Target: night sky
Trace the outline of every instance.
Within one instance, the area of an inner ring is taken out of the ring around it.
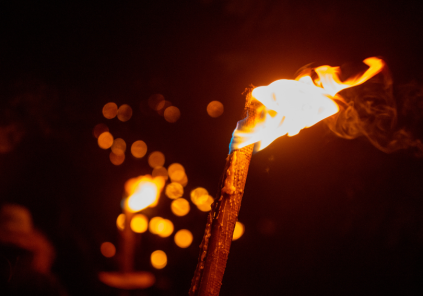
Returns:
[[[188,199],[191,190],[201,185],[214,195],[224,166],[233,129],[241,118],[244,105],[243,90],[250,85],[266,85],[277,79],[293,79],[297,70],[306,65],[360,65],[365,58],[375,56],[383,58],[390,69],[398,102],[399,123],[407,126],[416,138],[422,139],[423,109],[423,4],[358,1],[313,1],[194,0],[188,1],[131,1],[124,3],[98,2],[41,3],[16,1],[0,5],[0,203],[22,204],[31,211],[35,226],[47,236],[56,249],[56,258],[52,271],[70,295],[118,295],[119,291],[102,284],[97,278],[97,272],[117,270],[116,259],[103,257],[100,252],[101,242],[110,241],[117,245],[119,237],[114,220],[119,215],[125,180],[152,172],[146,157],[136,160],[127,150],[125,162],[118,167],[109,162],[109,150],[100,149],[92,132],[96,124],[105,122],[113,135],[131,143],[136,140],[145,140],[149,152],[162,151],[166,158],[165,167],[175,162],[184,165],[189,181],[183,196]],[[246,228],[244,235],[232,245],[220,295],[420,295],[423,291],[423,160],[410,148],[387,154],[377,149],[364,137],[348,140],[337,137],[321,122],[293,137],[282,137],[252,158],[239,218]],[[141,235],[135,260],[136,269],[154,272],[158,281],[152,288],[136,291],[132,295],[187,295],[196,264],[207,215],[192,204],[188,216],[175,217],[170,210],[170,200],[162,193],[159,206],[142,211],[150,218],[159,215],[173,220],[176,230],[186,228],[192,231],[195,240],[187,250],[178,248],[171,237],[161,238],[149,233]],[[147,106],[147,99],[154,94],[161,94],[182,112],[177,123],[170,123]],[[131,105],[133,117],[127,122],[104,118],[101,111],[107,102]],[[168,254],[168,266],[156,271],[149,262],[151,251],[163,249]],[[213,99],[222,102],[225,108],[222,117],[210,118],[205,109]]]

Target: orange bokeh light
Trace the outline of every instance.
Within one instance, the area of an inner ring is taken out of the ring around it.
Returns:
[[[222,115],[224,111],[224,107],[222,103],[218,101],[213,101],[209,103],[207,107],[207,112],[210,117],[215,118],[216,118]]]
[[[145,215],[141,214],[136,214],[132,217],[131,221],[130,226],[132,230],[133,231],[137,233],[144,233],[148,228],[148,219]]]
[[[106,104],[105,104],[102,110],[102,113],[105,118],[110,119],[115,118],[118,112],[118,110],[117,106],[114,102],[110,102]]]
[[[161,167],[164,165],[165,161],[165,157],[163,153],[159,151],[155,151],[151,153],[148,158],[148,162],[150,166],[150,167],[154,168]]]
[[[165,267],[167,264],[167,257],[165,252],[161,250],[157,250],[152,253],[150,258],[152,266],[157,269],[161,269]]]
[[[113,257],[116,253],[116,249],[114,245],[110,242],[103,242],[101,245],[100,250],[103,256],[109,258]]]
[[[123,139],[119,138],[116,138],[113,143],[111,147],[112,152],[117,155],[121,155],[125,153],[126,149],[126,143]]]
[[[233,236],[233,239],[231,240],[236,240],[240,238],[243,234],[245,230],[245,227],[241,222],[237,221],[235,225]]]
[[[190,210],[190,206],[189,203],[186,199],[182,198],[178,198],[171,203],[171,209],[173,213],[177,216],[183,216],[187,215]]]
[[[166,196],[170,198],[171,199],[175,199],[181,197],[183,197],[182,196],[184,192],[183,186],[181,184],[174,182],[172,182],[166,186],[165,192]]]
[[[103,149],[107,149],[111,147],[113,143],[114,139],[111,133],[109,132],[103,132],[98,138],[98,143],[99,147]]]
[[[175,234],[174,239],[175,242],[177,246],[178,246],[181,248],[186,248],[190,246],[193,240],[193,236],[191,232],[189,230],[185,229],[181,229]]]
[[[109,128],[104,123],[100,123],[98,124],[94,127],[93,132],[94,137],[98,139],[99,136],[104,132],[109,132]]]
[[[122,214],[119,215],[116,220],[116,225],[118,229],[122,231],[125,227],[125,223],[126,215],[122,213]]]
[[[124,104],[120,106],[117,112],[117,116],[120,121],[125,122],[129,120],[132,116],[132,109],[129,105],[125,104]]]
[[[116,165],[116,166],[120,165],[124,162],[125,158],[125,155],[123,154],[117,155],[112,152],[110,152],[109,157],[110,160],[112,164]]]
[[[140,158],[144,157],[147,152],[147,146],[145,142],[141,140],[137,140],[139,141],[135,141],[131,146],[131,153],[134,157],[139,158]]]

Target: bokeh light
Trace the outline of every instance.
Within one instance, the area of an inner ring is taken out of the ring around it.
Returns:
[[[109,258],[113,257],[116,253],[116,249],[114,245],[110,242],[103,242],[100,247],[100,252],[101,250],[102,255],[108,258]]]
[[[103,132],[98,138],[98,143],[99,147],[103,149],[107,149],[111,147],[113,143],[114,139],[111,133],[109,132]]]
[[[151,258],[150,256],[152,266],[157,269],[161,269],[165,267],[167,264],[167,257],[165,252],[161,250],[156,250],[151,254]]]
[[[154,234],[158,234],[158,229],[160,222],[164,219],[161,217],[157,216],[152,218],[149,223],[149,231]]]
[[[183,187],[181,184],[174,182],[172,182],[166,186],[165,192],[166,196],[170,198],[171,199],[176,199],[183,196],[184,191]]]
[[[129,105],[125,104],[124,104],[120,106],[117,113],[117,116],[120,121],[125,122],[129,120],[132,116],[132,109]]]
[[[164,113],[167,108],[173,105],[172,104],[170,101],[165,100],[164,100],[162,105],[161,103],[161,108],[157,110],[157,112],[160,116],[164,116]]]
[[[132,219],[130,225],[131,228],[134,232],[139,233],[144,233],[148,228],[148,219],[145,215],[141,214],[135,214]]]
[[[174,226],[172,222],[170,220],[166,219],[161,219],[157,224],[157,234],[161,237],[166,237],[170,236],[173,232],[174,230]]]
[[[120,165],[124,162],[125,158],[125,154],[122,154],[118,155],[110,151],[109,158],[112,164],[116,165],[116,166]]]
[[[235,225],[233,236],[233,239],[231,240],[236,240],[240,238],[243,234],[245,230],[245,228],[243,224],[241,222],[237,221]]]
[[[181,182],[184,178],[185,174],[186,175],[184,167],[181,164],[177,163],[172,163],[168,168],[168,172],[170,179],[174,182]]]
[[[126,215],[122,213],[122,214],[119,215],[116,220],[116,225],[119,230],[124,230],[125,226],[125,223]]]
[[[153,169],[152,174],[153,177],[162,177],[165,181],[168,180],[168,171],[163,167],[157,167]]]
[[[165,157],[163,153],[158,151],[154,151],[156,152],[153,152],[149,155],[148,162],[150,166],[150,167],[154,168],[163,166],[165,162]]]
[[[154,110],[157,111],[163,108],[165,104],[164,96],[160,94],[154,94],[149,97],[148,102],[149,107]]]
[[[108,132],[109,130],[109,129],[106,124],[102,123],[100,123],[96,125],[93,129],[93,133],[94,137],[98,139],[99,136],[104,132]]]
[[[126,149],[126,142],[121,138],[116,138],[113,143],[111,147],[112,152],[117,155],[120,155],[125,153]]]
[[[179,119],[181,114],[179,108],[178,108],[174,106],[170,106],[166,108],[164,112],[164,117],[166,121],[170,123],[174,123]]]
[[[134,157],[139,158],[140,158],[144,157],[147,152],[147,146],[145,142],[141,140],[136,140],[131,146],[131,153]]]
[[[112,102],[108,102],[110,103],[105,104],[102,110],[103,116],[108,119],[112,119],[112,118],[116,117],[117,113],[118,113],[118,109],[116,104]]]
[[[174,181],[180,183],[184,188],[188,183],[188,178],[185,174],[183,178],[181,179],[183,180],[178,181]]]
[[[207,200],[203,203],[197,205],[197,207],[200,211],[207,212],[211,210],[211,206],[214,201],[214,199],[209,195],[208,194]]]
[[[181,248],[186,248],[190,246],[193,240],[193,236],[191,232],[189,230],[185,229],[181,229],[175,234],[174,239],[175,242],[177,246],[178,246]]]
[[[222,103],[218,101],[213,101],[209,103],[207,107],[207,112],[209,116],[214,118],[218,117],[222,115],[224,111],[224,107]]]
[[[179,198],[171,202],[171,209],[174,214],[178,216],[185,216],[190,211],[190,207],[189,203],[186,199],[182,198]]]
[[[209,194],[207,190],[206,189],[201,187],[198,187],[193,190],[192,190],[190,194],[191,200],[197,206],[202,204],[206,202],[208,198]]]

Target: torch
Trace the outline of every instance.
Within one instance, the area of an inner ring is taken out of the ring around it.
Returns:
[[[216,197],[208,216],[204,234],[200,247],[200,251],[197,265],[189,292],[189,296],[206,296],[219,295],[221,285],[230,249],[234,228],[239,212],[247,176],[249,165],[253,151],[261,151],[279,137],[285,135],[292,136],[298,134],[300,130],[309,127],[339,111],[338,104],[343,102],[342,97],[338,94],[341,90],[358,85],[363,83],[381,71],[384,65],[384,61],[373,57],[363,61],[369,67],[366,71],[341,82],[339,67],[322,66],[304,71],[294,80],[283,79],[275,81],[269,85],[255,88],[251,87],[246,90],[245,118],[238,122],[233,134],[227,159]]]
[[[164,184],[163,178],[159,177],[153,178],[148,175],[130,179],[125,183],[125,192],[128,197],[123,200],[123,208],[124,218],[123,228],[120,232],[121,236],[118,258],[119,268],[119,272],[103,272],[99,273],[99,279],[104,283],[110,286],[126,290],[147,288],[154,284],[155,279],[153,274],[143,271],[134,271],[134,264],[135,240],[135,234],[131,228],[131,222],[134,214],[150,206],[155,206],[158,202],[159,197]]]

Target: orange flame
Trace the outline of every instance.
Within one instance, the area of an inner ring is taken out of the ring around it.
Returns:
[[[324,119],[338,112],[339,108],[335,100],[343,100],[337,93],[346,88],[352,87],[363,83],[380,72],[384,66],[384,62],[380,58],[371,57],[362,61],[370,67],[363,73],[342,82],[339,77],[340,67],[321,66],[314,69],[317,78],[312,78],[311,72],[299,76],[294,80],[283,79],[275,81],[268,85],[255,88],[252,92],[253,98],[263,104],[258,107],[254,125],[250,126],[245,125],[246,119],[239,121],[233,135],[230,147],[231,151],[255,143],[255,151],[261,151],[279,137],[285,135],[292,136],[297,134],[303,129],[311,126]]]
[[[153,207],[157,205],[160,194],[165,182],[163,178],[161,177],[152,178],[150,175],[145,175],[130,179],[125,183],[125,191],[129,197],[125,200],[124,207],[128,210],[132,212],[136,212],[149,207]]]

